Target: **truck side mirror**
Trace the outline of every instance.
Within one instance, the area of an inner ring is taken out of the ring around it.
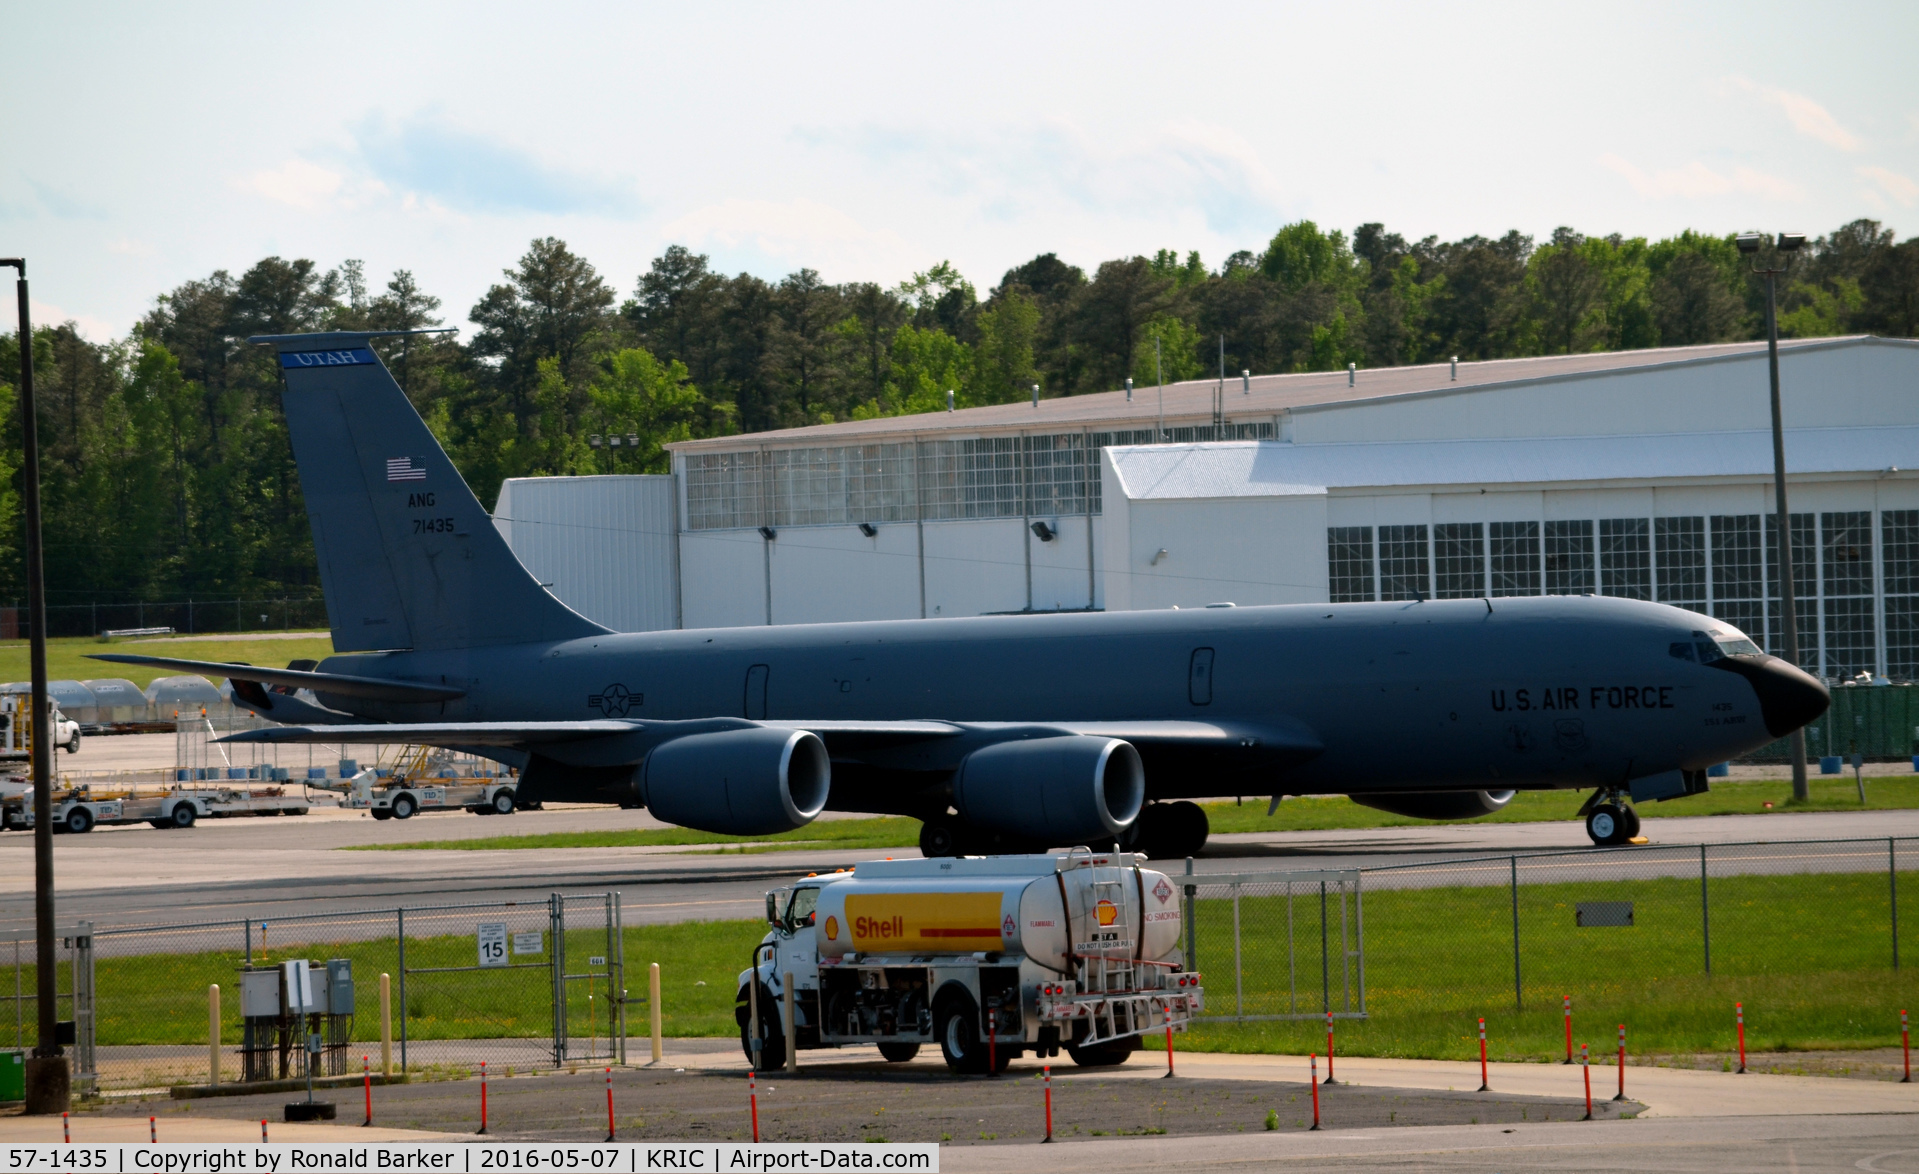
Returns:
[[[766,920],[771,925],[778,925],[780,920],[778,908],[778,894],[774,892],[768,892],[765,897],[766,907]]]

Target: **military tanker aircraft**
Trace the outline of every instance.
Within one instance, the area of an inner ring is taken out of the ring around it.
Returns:
[[[312,528],[336,656],[284,670],[113,653],[95,658],[228,676],[238,702],[283,725],[235,735],[229,741],[418,744],[471,750],[519,768],[518,804],[558,801],[643,805],[663,821],[716,833],[759,836],[801,827],[826,810],[902,814],[922,820],[921,851],[936,856],[1113,842],[1161,858],[1199,853],[1210,831],[1197,797],[1341,794],[1403,816],[1448,820],[1496,812],[1521,789],[1590,791],[1578,813],[1596,844],[1624,843],[1638,831],[1632,804],[1705,791],[1707,766],[1759,748],[1816,718],[1831,701],[1820,681],[1768,654],[1723,620],[1652,602],[1581,596],[1204,608],[613,633],[552,596],[520,563],[373,349],[369,332],[256,337],[275,351],[285,378],[284,410]]]

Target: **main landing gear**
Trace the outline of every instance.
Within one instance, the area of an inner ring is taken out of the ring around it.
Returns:
[[[1626,844],[1639,835],[1641,823],[1636,812],[1629,804],[1627,795],[1620,790],[1602,788],[1591,797],[1581,809],[1588,835],[1596,846],[1616,846]]]

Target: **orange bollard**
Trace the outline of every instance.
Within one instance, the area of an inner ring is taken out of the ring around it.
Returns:
[[[363,1054],[363,1076],[365,1096],[365,1119],[362,1127],[370,1126],[372,1122],[370,1072],[369,1057]]]
[[[484,1136],[487,1132],[487,1089],[486,1062],[482,1061],[480,1065],[480,1126],[477,1134]]]
[[[613,1092],[611,1078],[611,1067],[606,1067],[606,1094],[609,1130],[607,1138],[607,1142],[614,1142],[616,1135],[616,1130],[614,1113]]]
[[[1904,1074],[1901,1083],[1911,1083],[1909,1033],[1909,1023],[1907,1010],[1902,1009],[1901,1016],[1902,1047],[1904,1055]]]
[[[1739,1058],[1738,1074],[1746,1073],[1746,1050],[1743,1017],[1743,1003],[1735,1003]]]
[[[988,1015],[989,1037],[989,1077],[996,1077],[998,1073],[998,1067],[996,1061],[996,1013],[989,1008]]]
[[[150,1143],[157,1144],[157,1129],[156,1118],[150,1115],[149,1120],[149,1125]]]
[[[1566,1048],[1564,1064],[1570,1065],[1573,1061],[1572,1052],[1572,1011],[1570,994],[1563,997],[1564,1003],[1565,1039]]]
[[[760,1135],[757,1108],[757,1099],[755,1073],[749,1069],[749,1095],[752,1131],[752,1138],[755,1143],[760,1142]]]
[[[1622,1102],[1626,1100],[1624,1089],[1625,1061],[1626,1057],[1626,1028],[1622,1023],[1618,1028],[1618,1091],[1613,1100]]]
[[[1309,1055],[1309,1084],[1312,1090],[1313,1122],[1311,1129],[1315,1131],[1320,1129],[1319,1093],[1319,1084],[1316,1071],[1316,1056]]]
[[[1587,1045],[1580,1044],[1580,1062],[1584,1079],[1586,1107],[1586,1114],[1583,1120],[1592,1120],[1592,1101],[1590,1071]]]
[[[70,1144],[71,1142],[69,1116],[68,1112],[63,1112],[62,1116],[63,1136],[63,1141]]]
[[[1332,1014],[1329,1010],[1326,1014],[1328,1057],[1328,1075],[1324,1083],[1330,1084],[1335,1083],[1333,1072],[1334,1062],[1334,1023]]]
[[[1167,1060],[1168,1068],[1165,1078],[1174,1077],[1173,1034],[1170,1022],[1165,1026]]]
[[[1050,1066],[1043,1066],[1045,1113],[1045,1133],[1044,1142],[1053,1142],[1053,1123],[1052,1098],[1050,1080]]]
[[[261,1126],[262,1143],[265,1144],[268,1142],[268,1125],[266,1119],[261,1119]]]
[[[1490,1091],[1489,1084],[1485,1022],[1482,1016],[1478,1021],[1478,1028],[1479,1046],[1481,1054],[1482,1084],[1478,1091]]]

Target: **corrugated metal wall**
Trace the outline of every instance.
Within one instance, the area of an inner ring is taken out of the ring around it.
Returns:
[[[519,559],[556,596],[582,614],[617,631],[650,631],[680,626],[676,484],[672,475],[510,478],[503,484],[494,513],[495,524]]]

